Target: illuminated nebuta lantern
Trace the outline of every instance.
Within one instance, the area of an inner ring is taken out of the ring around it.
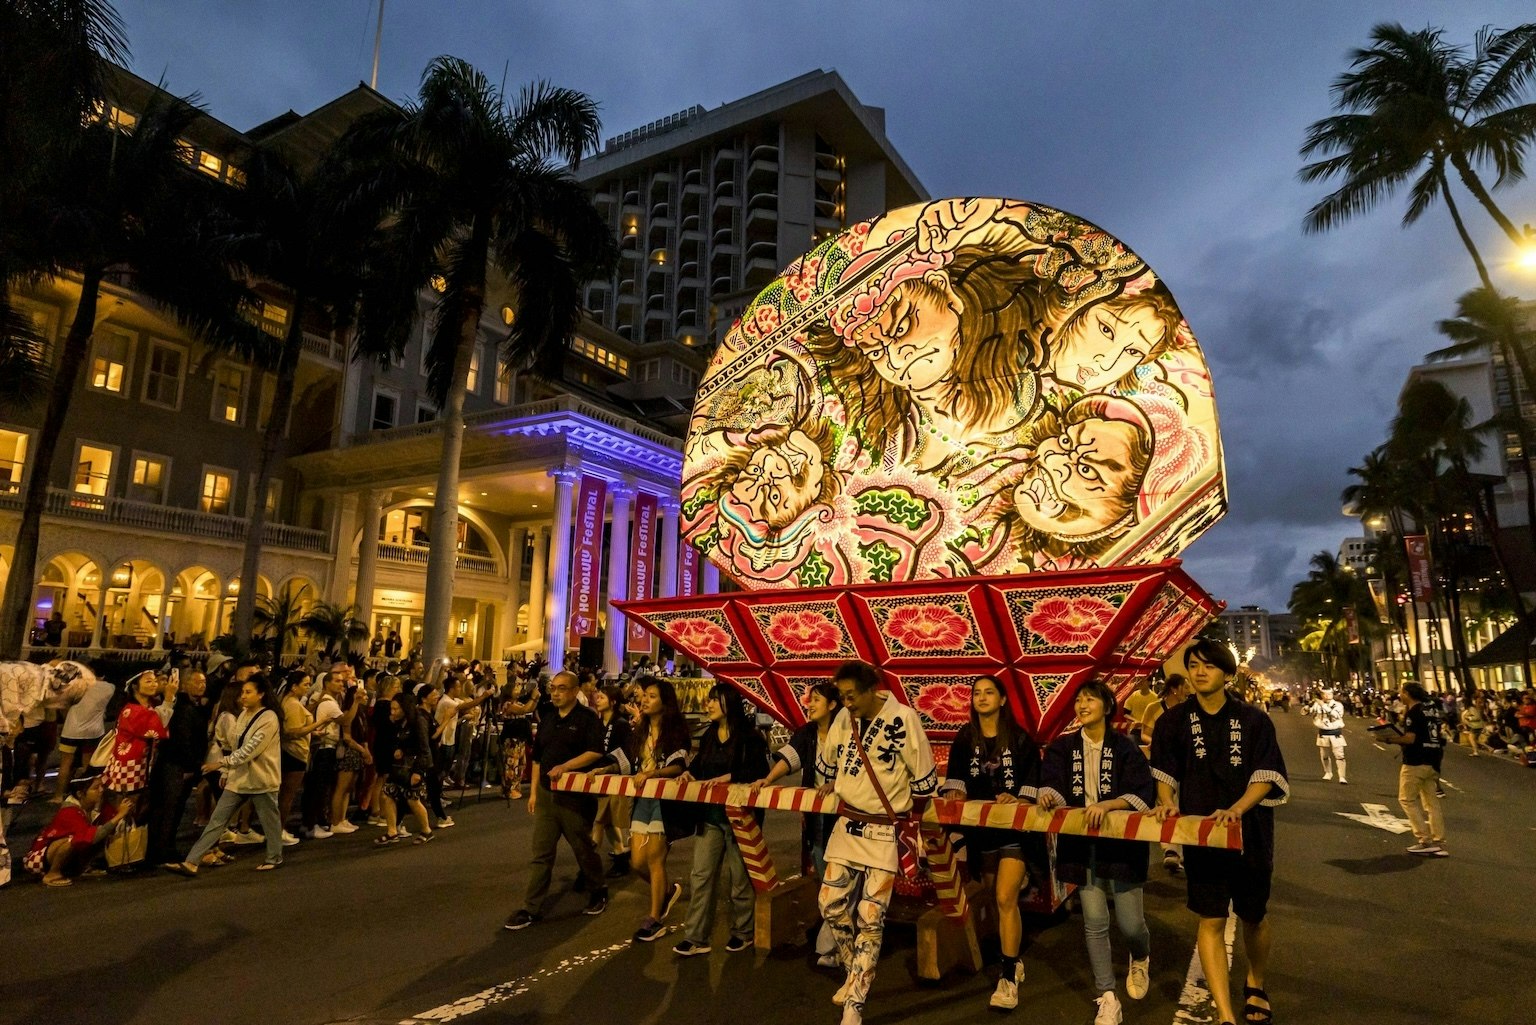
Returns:
[[[1216,605],[1170,560],[1226,510],[1221,452],[1210,372],[1169,290],[1137,255],[1101,229],[1056,209],[997,199],[955,199],[908,207],[851,227],[799,259],[753,300],[716,353],[698,392],[685,448],[681,520],[684,538],[745,590],[726,594],[630,603],[623,609],[791,725],[802,720],[798,697],[807,681],[824,680],[841,660],[858,656],[879,666],[940,742],[966,721],[968,685],[981,672],[1001,678],[1017,714],[1039,739],[1056,733],[1071,714],[1061,699],[1080,678],[1097,671],[1124,689],[1207,622]]]

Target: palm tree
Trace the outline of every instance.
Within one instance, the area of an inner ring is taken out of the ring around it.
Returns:
[[[22,515],[0,614],[0,659],[18,657],[26,628],[42,517],[55,453],[95,326],[99,296],[104,281],[124,283],[165,308],[200,338],[218,336],[222,343],[255,345],[255,336],[241,334],[236,313],[243,290],[231,281],[207,275],[207,264],[193,246],[191,230],[218,205],[224,187],[192,171],[181,158],[180,140],[198,112],[183,100],[156,99],[128,132],[99,119],[79,127],[80,137],[45,180],[35,183],[18,208],[23,222],[13,227],[15,235],[35,239],[31,262],[33,276],[73,272],[80,277],[80,298],[54,371],[24,493]]]
[[[505,363],[547,374],[559,368],[581,313],[581,283],[609,271],[617,257],[615,240],[571,171],[599,138],[600,123],[593,100],[578,92],[540,83],[525,88],[514,103],[468,62],[439,56],[426,69],[417,102],[359,120],[341,141],[350,165],[352,202],[376,215],[380,238],[368,247],[357,329],[359,351],[378,357],[401,353],[410,335],[420,295],[430,286],[435,294],[434,327],[427,357],[429,390],[443,418],[443,442],[432,522],[423,649],[432,657],[446,652],[456,556],[458,471],[464,431],[463,406],[467,381],[487,300],[487,276],[493,264],[512,287],[513,321],[501,355]]]
[[[1350,665],[1350,646],[1358,642],[1349,639],[1349,626],[1352,618],[1362,641],[1376,618],[1368,591],[1362,580],[1331,553],[1322,550],[1310,557],[1308,577],[1294,585],[1289,602],[1290,611],[1312,627],[1300,640],[1302,647],[1322,653],[1326,675],[1338,682],[1344,682]]]
[[[355,605],[344,606],[321,601],[312,605],[306,613],[298,619],[296,626],[318,644],[323,644],[325,653],[335,655],[339,646],[346,652],[353,646],[368,639],[368,624],[358,617],[359,608]]]
[[[257,152],[247,164],[245,186],[229,197],[229,219],[215,228],[211,244],[227,256],[235,276],[256,278],[284,289],[291,303],[286,330],[277,347],[273,400],[253,475],[253,502],[244,545],[240,580],[256,580],[267,514],[266,497],[288,425],[307,320],[324,316],[333,324],[347,319],[358,290],[355,262],[373,225],[346,220],[337,202],[333,172],[323,161],[302,172],[276,153]],[[241,588],[230,629],[243,642],[250,640],[257,613],[256,588]]]
[[[275,597],[258,596],[254,606],[255,632],[271,641],[273,655],[278,658],[282,656],[288,640],[303,630],[300,624],[304,616],[310,590],[308,585],[289,585]]]
[[[1442,30],[1427,28],[1411,32],[1399,24],[1380,23],[1372,29],[1372,46],[1352,52],[1350,67],[1332,86],[1336,114],[1309,125],[1301,156],[1323,156],[1300,169],[1303,182],[1343,179],[1341,186],[1309,210],[1303,222],[1307,231],[1324,231],[1370,208],[1405,183],[1411,196],[1402,222],[1411,224],[1439,199],[1443,199],[1485,286],[1491,288],[1486,269],[1461,216],[1449,184],[1452,172],[1513,242],[1523,244],[1523,235],[1496,204],[1478,173],[1479,166],[1494,165],[1494,188],[1523,179],[1525,149],[1536,136],[1536,105],[1519,103],[1536,70],[1536,23],[1501,31],[1486,28],[1478,33],[1471,50],[1444,42]]]
[[[1523,387],[1515,389],[1517,396],[1529,403],[1536,394],[1536,367],[1532,367],[1529,351],[1536,342],[1536,331],[1526,327],[1518,298],[1504,297],[1489,289],[1478,288],[1464,294],[1457,300],[1457,317],[1437,322],[1437,329],[1453,341],[1452,345],[1430,352],[1429,358],[1450,358],[1478,352],[1499,353],[1507,370],[1517,367]],[[1536,474],[1532,468],[1533,440],[1521,401],[1517,402],[1515,415],[1509,418],[1520,445],[1522,469],[1526,484],[1525,493],[1528,529],[1536,540]]]

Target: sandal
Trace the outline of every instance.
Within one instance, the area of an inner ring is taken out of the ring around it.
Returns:
[[[387,833],[373,840],[375,847],[385,847],[399,842],[403,837],[397,833]]]
[[[1248,1025],[1272,1025],[1273,1021],[1272,1007],[1262,1007],[1255,1003],[1254,999],[1262,1000],[1266,1004],[1270,1003],[1267,993],[1263,989],[1246,985],[1242,988],[1245,999],[1245,1005],[1242,1012],[1244,1020]]]
[[[187,878],[196,878],[197,874],[197,870],[186,863],[171,863],[160,866],[167,872]]]
[[[280,867],[281,863],[264,862],[256,867],[256,871],[269,871],[274,870]]]
[[[433,840],[435,836],[435,832],[429,832],[415,837],[413,842],[415,845],[419,845],[427,843]]]

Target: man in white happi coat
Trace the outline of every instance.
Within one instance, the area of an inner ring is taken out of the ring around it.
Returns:
[[[1317,744],[1324,773],[1323,780],[1333,780],[1336,771],[1339,784],[1347,784],[1345,750],[1346,742],[1343,735],[1344,707],[1335,697],[1332,688],[1323,688],[1318,699],[1309,706],[1308,711],[1318,732]]]
[[[913,811],[914,799],[930,797],[937,789],[938,779],[930,746],[917,714],[882,688],[878,670],[864,662],[850,661],[841,666],[834,678],[845,707],[836,716],[818,753],[818,770],[841,802],[844,813],[839,815],[826,845],[826,869],[819,895],[820,910],[831,930],[846,979],[832,999],[843,1008],[842,1025],[861,1025],[862,1013],[878,959],[885,917],[899,867],[897,830],[890,813],[904,817]]]

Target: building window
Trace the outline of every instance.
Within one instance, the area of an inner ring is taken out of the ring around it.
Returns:
[[[418,403],[416,411],[416,423],[419,424],[432,422],[438,419],[438,414],[434,406],[423,403]]]
[[[219,365],[215,372],[213,404],[211,416],[216,421],[239,425],[242,421],[246,374],[243,368],[228,363]]]
[[[643,383],[660,380],[660,359],[649,359],[636,364],[636,380]]]
[[[386,430],[397,426],[398,402],[398,397],[389,393],[376,390],[373,397],[373,404],[371,430]]]
[[[282,487],[283,481],[275,479],[268,482],[265,515],[269,521],[278,521],[281,505]]]
[[[511,403],[514,375],[510,366],[504,362],[498,365],[494,399],[498,404],[507,405]]]
[[[122,395],[127,381],[129,364],[132,348],[132,336],[124,332],[104,327],[95,336],[89,380],[91,389]]]
[[[144,385],[143,399],[146,403],[174,410],[180,409],[185,363],[185,352],[180,347],[155,339],[151,339]]]
[[[72,490],[76,493],[104,497],[109,493],[115,453],[112,449],[93,445],[81,441],[77,446]]]
[[[674,383],[681,384],[691,390],[696,389],[698,382],[698,374],[691,368],[675,362],[671,365],[671,376]]]
[[[629,373],[629,360],[615,353],[588,340],[580,337],[573,337],[571,344],[573,350],[589,359],[627,377]]]
[[[196,167],[205,174],[218,179],[223,176],[225,165],[223,160],[219,157],[206,151],[200,151],[197,156]]]
[[[163,505],[169,476],[169,458],[159,455],[135,452],[133,456],[131,481],[127,497],[136,501]]]
[[[21,431],[0,428],[0,494],[16,493],[19,489],[24,476],[29,435]]]
[[[200,498],[200,508],[202,512],[221,515],[226,515],[230,512],[236,477],[236,471],[204,466],[203,477]]]
[[[285,338],[289,327],[290,311],[285,305],[268,300],[263,300],[260,304],[260,316],[262,329],[267,333],[280,338]]]
[[[478,394],[481,368],[482,348],[477,343],[472,350],[471,361],[468,374],[466,388],[468,394]]]

